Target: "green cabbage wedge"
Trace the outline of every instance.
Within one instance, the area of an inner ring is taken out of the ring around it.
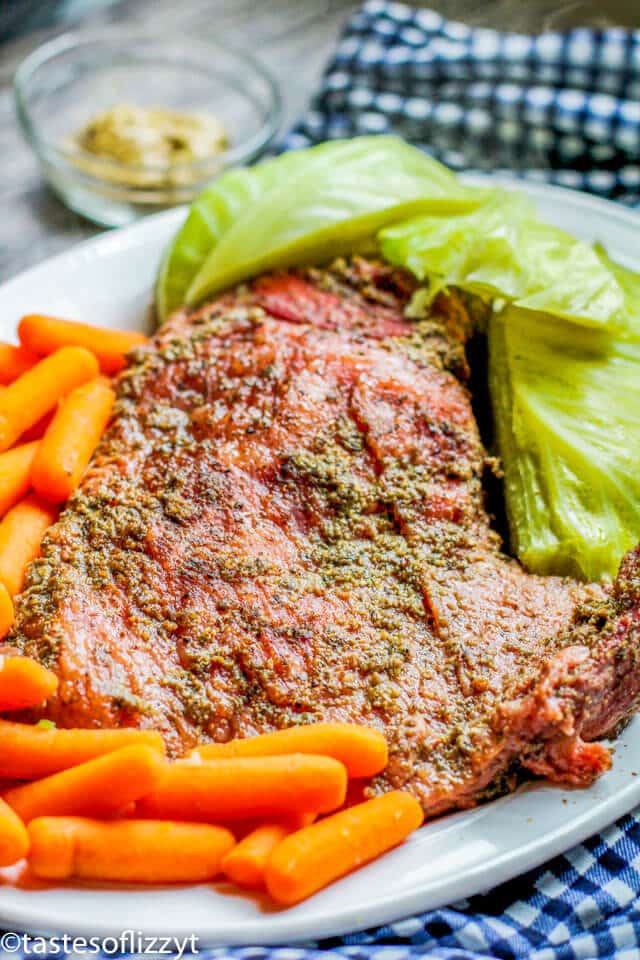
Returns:
[[[610,262],[600,250],[597,254],[615,274],[625,294],[628,328],[622,336],[568,325],[554,316],[532,312],[510,305],[492,317],[489,329],[490,386],[498,447],[505,473],[505,494],[513,551],[530,571],[543,574],[564,574],[592,580],[615,575],[623,554],[640,540],[640,276]]]

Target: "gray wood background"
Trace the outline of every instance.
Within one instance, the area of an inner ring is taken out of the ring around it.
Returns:
[[[43,186],[30,148],[22,141],[14,115],[11,80],[19,61],[40,43],[66,29],[75,19],[92,26],[113,22],[161,25],[166,31],[196,28],[218,38],[227,35],[236,43],[257,52],[282,83],[286,101],[286,124],[291,124],[301,112],[318,79],[346,16],[358,5],[352,0],[164,0],[66,0],[66,4],[44,3],[34,20],[22,22],[23,35],[0,43],[0,282],[34,263],[98,232],[98,228],[70,212]],[[436,0],[418,5],[435,7],[450,18],[501,29],[537,32],[547,29],[563,29],[576,25],[607,25],[640,26],[640,3],[636,0]],[[27,29],[37,24],[46,24],[38,29]]]

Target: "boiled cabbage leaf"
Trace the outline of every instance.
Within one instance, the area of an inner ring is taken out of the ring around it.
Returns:
[[[490,386],[498,449],[504,466],[506,502],[512,549],[528,569],[539,574],[566,574],[594,581],[604,575],[615,576],[623,554],[640,540],[640,290],[640,276],[610,261],[601,250],[596,253],[615,275],[624,294],[628,328],[618,336],[594,328],[569,327],[556,317],[509,305],[491,318],[489,329]]]
[[[381,226],[425,212],[455,213],[475,208],[491,191],[463,185],[454,174],[420,150],[393,136],[375,136],[328,142],[313,148],[293,151],[249,168],[222,174],[195,202],[184,226],[177,235],[162,267],[157,298],[162,317],[182,303],[194,304],[229,285],[269,269],[332,258],[337,255],[375,249],[375,237]]]
[[[586,326],[621,327],[625,321],[623,290],[610,267],[592,247],[557,228],[539,220],[531,203],[523,195],[498,190],[476,209],[453,216],[426,215],[385,228],[379,235],[380,250],[387,261],[410,269],[419,279],[428,279],[433,293],[443,286],[456,286],[489,299],[502,299],[528,310],[549,313]]]

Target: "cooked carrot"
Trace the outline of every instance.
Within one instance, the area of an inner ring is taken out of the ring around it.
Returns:
[[[5,656],[0,658],[0,710],[20,710],[40,704],[55,694],[58,686],[58,679],[56,675],[38,662],[28,657],[18,656]]]
[[[423,823],[423,813],[419,803],[412,795],[401,791],[394,791],[335,814],[284,839],[274,851],[265,868],[265,884],[272,898],[281,905],[293,905],[399,844]]]
[[[12,599],[6,587],[0,581],[0,639],[6,636],[14,622],[14,607]]]
[[[221,860],[234,845],[232,833],[222,827],[199,824],[136,820],[103,822],[81,817],[42,817],[32,821],[29,826],[31,845],[29,865],[34,875],[47,879],[65,879],[74,878],[130,883],[195,883],[210,880],[219,873]]]
[[[225,757],[253,757],[289,754],[311,754],[332,757],[344,764],[350,777],[367,777],[377,774],[385,768],[388,760],[388,750],[384,735],[375,729],[363,725],[343,723],[319,723],[294,727],[247,738],[199,746],[196,750],[203,760],[215,760]]]
[[[109,419],[115,398],[115,394],[107,382],[101,378],[97,378],[74,389],[62,403],[45,433],[33,462],[30,480],[36,492],[50,501],[59,502],[67,500],[77,487]]]
[[[346,771],[343,765],[330,758],[313,756],[294,756],[228,759],[200,764],[172,764],[167,767],[162,781],[157,789],[138,803],[138,815],[150,818],[213,822],[233,821],[254,817],[274,817],[302,811],[324,812],[336,809],[342,804],[346,791]]]
[[[153,791],[162,778],[164,761],[158,751],[148,746],[130,746],[37,781],[12,788],[4,794],[4,799],[26,823],[39,816],[86,816],[107,817],[120,811],[129,803]]]
[[[0,799],[0,867],[9,866],[24,858],[27,854],[29,849],[29,837],[25,826],[18,816],[4,801]]]
[[[18,780],[32,780],[48,776],[130,746],[147,746],[162,754],[164,750],[162,738],[157,732],[128,728],[96,730],[88,729],[57,729],[0,720],[0,777],[11,778]]]
[[[12,446],[19,437],[57,404],[58,400],[76,387],[98,375],[98,364],[94,355],[81,347],[65,347],[42,360],[12,383],[0,395],[0,452]]]
[[[38,556],[42,539],[47,529],[55,522],[57,515],[57,508],[47,503],[34,494],[30,494],[9,510],[0,523],[0,580],[13,597],[22,590],[26,570],[30,562]]]
[[[18,329],[19,338],[24,347],[36,354],[47,355],[65,346],[71,345],[83,347],[95,354],[104,373],[111,374],[118,372],[125,366],[125,355],[131,350],[146,343],[148,338],[140,332],[106,328],[42,315],[27,315],[21,319]]]
[[[4,343],[0,343],[0,384],[8,384],[23,374],[38,361],[39,357],[22,346],[16,346]]]
[[[31,468],[38,446],[38,441],[26,443],[0,454],[0,518],[26,494],[30,487],[30,476]]]
[[[264,870],[273,850],[292,832],[280,823],[267,823],[258,827],[242,839],[224,858],[221,865],[223,873],[238,886],[256,890],[264,886]]]

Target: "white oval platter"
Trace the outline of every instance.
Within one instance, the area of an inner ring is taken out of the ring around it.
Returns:
[[[479,893],[534,867],[595,833],[640,803],[640,718],[632,722],[616,743],[613,769],[587,790],[566,791],[541,784],[529,784],[515,793],[469,812],[453,815],[426,825],[402,847],[290,910],[276,910],[263,900],[232,893],[222,885],[119,889],[96,886],[40,885],[23,881],[21,868],[0,872],[0,928],[81,935],[117,935],[126,930],[177,937],[197,936],[201,944],[294,944],[383,924]],[[146,329],[149,325],[153,282],[161,253],[185,214],[179,210],[156,215],[128,228],[104,234],[31,269],[0,287],[0,339],[15,340],[15,326],[22,313],[42,311],[102,325]],[[534,199],[543,218],[585,239],[602,241],[615,258],[640,270],[640,214],[576,192],[544,186],[503,181],[524,190]]]

